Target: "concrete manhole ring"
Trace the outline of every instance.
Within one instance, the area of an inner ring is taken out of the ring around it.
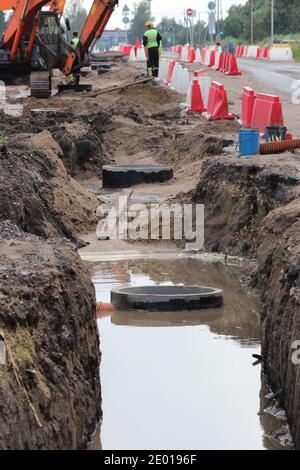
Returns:
[[[131,310],[133,309],[163,311],[172,311],[193,310],[213,308],[218,308],[223,306],[223,291],[219,289],[202,286],[141,286],[137,287],[129,287],[111,290],[111,301],[117,310]]]

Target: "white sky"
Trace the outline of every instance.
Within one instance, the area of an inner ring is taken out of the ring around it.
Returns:
[[[207,13],[208,9],[207,7],[209,0],[152,0],[152,17],[153,15],[158,23],[162,16],[174,17],[178,20],[183,18],[183,11],[189,8],[195,9],[203,21],[207,21]],[[126,3],[131,10],[136,0],[119,0],[119,6],[115,11],[108,24],[108,28],[123,27],[122,18],[122,9]],[[245,4],[247,0],[222,0],[224,17],[231,5]],[[84,0],[85,6],[89,9],[93,0]]]

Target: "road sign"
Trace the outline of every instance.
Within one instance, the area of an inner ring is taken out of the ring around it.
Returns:
[[[130,21],[130,19],[129,18],[125,16],[125,18],[124,16],[122,20],[124,24],[128,24]]]
[[[209,14],[209,20],[208,24],[209,34],[212,35],[216,34],[216,27],[215,18],[215,14],[212,10]]]
[[[130,9],[126,6],[128,5],[125,5],[122,11],[122,16],[124,17],[128,17],[129,15]]]
[[[214,11],[216,7],[216,5],[214,1],[210,1],[208,4],[208,8],[210,11]]]
[[[190,8],[186,10],[188,11],[186,12],[188,17],[189,15],[190,17],[193,16],[193,9]]]

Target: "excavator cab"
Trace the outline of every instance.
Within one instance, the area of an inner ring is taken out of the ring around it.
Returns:
[[[62,31],[56,14],[54,14],[51,12],[41,12],[38,19],[39,23],[38,33],[40,38],[47,44],[51,46],[58,43],[60,39]]]
[[[72,48],[67,42],[56,11],[41,11],[38,17],[38,24],[36,32],[34,45],[31,56],[31,70],[30,81],[31,95],[40,98],[47,98],[51,96],[52,87],[51,80],[51,74],[53,69],[62,69],[68,55],[72,52]]]
[[[42,69],[46,70],[50,70],[54,68],[61,68],[72,48],[67,43],[66,39],[57,14],[53,11],[41,11],[38,17],[38,26],[36,36],[35,45],[32,52],[31,63],[32,70],[38,70]]]

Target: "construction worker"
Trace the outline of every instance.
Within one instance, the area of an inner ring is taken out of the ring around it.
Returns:
[[[153,28],[153,25],[151,21],[147,21],[145,25],[146,29],[143,38],[143,44],[146,50],[148,74],[153,74],[151,75],[158,78],[159,66],[159,56],[160,56],[159,52],[162,40],[162,38],[160,34],[157,30]]]
[[[79,49],[77,49],[79,45],[79,41],[78,32],[73,32],[73,36],[70,42],[71,47],[73,48],[77,59],[78,61],[80,54]],[[75,78],[73,74],[71,73],[67,76],[67,80],[69,84],[71,84],[75,82]]]
[[[73,32],[73,37],[70,42],[71,45],[75,50],[78,46],[79,42],[78,32]]]

